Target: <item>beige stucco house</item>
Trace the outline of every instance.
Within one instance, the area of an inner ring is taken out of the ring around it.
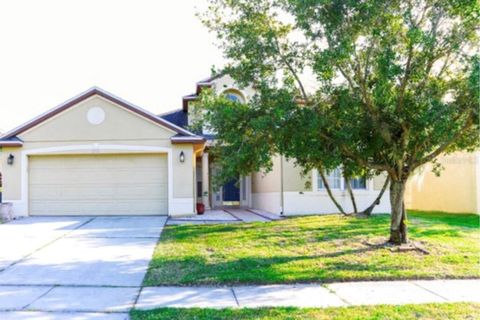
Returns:
[[[457,213],[476,213],[480,214],[480,151],[472,153],[459,152],[439,157],[438,162],[442,165],[443,169],[439,177],[432,172],[432,164],[428,164],[419,169],[417,173],[408,181],[406,191],[406,204],[407,208],[411,209],[433,211],[441,211]]]
[[[239,206],[264,210],[274,213],[290,215],[301,214],[331,213],[336,211],[320,181],[316,171],[306,177],[302,177],[298,168],[292,162],[280,157],[275,157],[273,170],[267,174],[257,173],[235,179],[216,190],[212,190],[211,175],[218,169],[208,153],[214,147],[215,133],[206,131],[201,134],[195,134],[188,129],[194,115],[195,102],[202,89],[209,87],[219,94],[226,94],[229,98],[247,101],[255,94],[252,88],[239,89],[229,76],[215,76],[196,83],[196,93],[183,97],[182,108],[162,115],[156,115],[98,88],[93,88],[50,110],[0,137],[0,170],[3,180],[3,201],[13,203],[13,212],[15,216],[38,215],[160,215],[178,216],[196,214],[196,203],[203,203],[208,208],[227,206]],[[376,198],[385,178],[380,176],[370,180],[359,178],[352,183],[360,210],[366,207]],[[352,210],[340,169],[327,173],[337,200],[348,210]],[[390,212],[388,190],[374,212]],[[304,184],[309,178],[311,186],[307,189]]]
[[[0,170],[3,178],[3,202],[12,202],[14,215],[80,215],[137,214],[141,215],[168,214],[192,214],[194,209],[194,181],[193,170],[196,158],[202,151],[205,139],[194,134],[98,88],[93,88],[1,136]]]

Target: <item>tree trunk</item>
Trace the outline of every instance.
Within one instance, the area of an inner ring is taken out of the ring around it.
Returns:
[[[365,209],[362,213],[366,215],[366,216],[370,216],[372,213],[376,205],[380,204],[380,201],[390,181],[390,177],[388,175],[387,177],[378,196],[377,197],[369,207]]]
[[[320,175],[326,190],[330,198],[342,215],[347,215],[343,208],[336,200],[331,191],[330,187],[326,178],[324,174],[323,169],[319,168],[318,171],[319,175]]]
[[[406,182],[402,180],[392,180],[390,187],[390,198],[392,213],[391,211],[391,216],[390,237],[389,242],[396,245],[407,243],[407,235],[406,216],[406,212],[404,202],[405,186]]]
[[[355,199],[350,183],[350,179],[346,178],[348,179],[345,179],[346,186],[351,200],[354,212],[356,215],[358,212],[358,211]]]

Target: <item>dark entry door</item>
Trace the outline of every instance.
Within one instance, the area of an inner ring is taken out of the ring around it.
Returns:
[[[238,186],[237,185],[238,180],[236,179],[232,179],[223,186],[223,201],[226,202],[236,202],[240,201],[240,190]]]

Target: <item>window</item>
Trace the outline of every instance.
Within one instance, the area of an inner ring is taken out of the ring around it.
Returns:
[[[330,188],[331,189],[340,189],[341,187],[341,175],[342,177],[341,170],[338,168],[334,169],[325,173],[325,177],[327,181]],[[318,189],[325,189],[325,186],[321,177],[319,173],[318,178]]]
[[[235,102],[242,103],[245,101],[243,96],[239,91],[232,89],[230,89],[226,91],[225,90],[224,94],[226,98],[230,100]]]
[[[364,177],[358,177],[350,179],[350,185],[352,189],[366,189],[366,178]]]
[[[202,187],[202,181],[197,181],[197,197],[201,197],[203,196]]]
[[[235,94],[231,93],[227,93],[226,96],[229,100],[236,102],[241,102],[241,100],[239,96]]]

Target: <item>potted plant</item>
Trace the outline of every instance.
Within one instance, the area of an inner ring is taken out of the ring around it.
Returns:
[[[196,204],[197,214],[199,215],[203,215],[205,211],[205,205],[202,203],[198,203]]]
[[[4,221],[8,221],[12,220],[12,203],[6,202],[2,203],[0,203],[0,220]]]

